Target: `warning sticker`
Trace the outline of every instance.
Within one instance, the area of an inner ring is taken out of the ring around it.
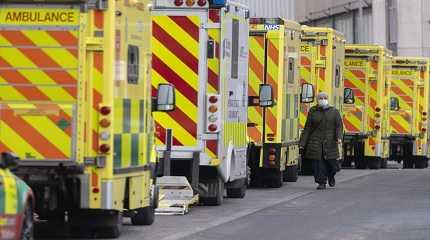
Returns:
[[[32,9],[10,8],[0,8],[0,25],[46,25],[55,26],[53,25],[70,26],[79,25],[79,10],[77,9],[38,9]]]

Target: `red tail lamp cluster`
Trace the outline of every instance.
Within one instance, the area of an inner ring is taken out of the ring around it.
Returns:
[[[109,140],[110,136],[108,129],[111,125],[111,121],[109,120],[110,114],[111,116],[112,111],[111,107],[107,106],[101,106],[99,110],[101,118],[99,122],[99,126],[101,130],[99,134],[100,141],[105,141]],[[107,143],[101,143],[99,146],[99,152],[102,154],[108,154],[111,150],[111,146]]]
[[[220,96],[218,95],[208,95],[206,103],[207,103],[207,107],[206,116],[207,116],[206,121],[206,131],[209,133],[216,133],[219,131],[221,120],[221,116],[220,112],[221,104]]]
[[[184,0],[174,0],[174,5],[178,7],[184,6],[186,7],[190,7],[197,6],[202,7],[206,6],[207,2],[207,0]]]

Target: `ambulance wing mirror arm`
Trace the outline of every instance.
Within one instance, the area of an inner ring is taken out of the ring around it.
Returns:
[[[400,109],[399,99],[396,97],[391,97],[390,100],[390,110],[393,111],[399,111]]]
[[[301,92],[301,103],[309,103],[313,102],[315,97],[315,93],[314,86],[311,84],[306,83],[302,85]]]
[[[2,152],[1,155],[0,164],[0,168],[5,169],[12,169],[17,167],[18,166],[19,158],[16,154],[9,152]]]
[[[271,85],[267,84],[262,84],[260,85],[259,94],[259,103],[260,107],[271,107],[274,105],[273,96],[273,90]]]
[[[173,85],[169,84],[159,84],[158,86],[157,95],[153,100],[153,111],[163,112],[167,112],[175,110],[176,100],[175,92],[175,88]]]
[[[353,90],[350,88],[345,88],[344,91],[344,103],[347,104],[354,104],[355,102],[355,96]]]

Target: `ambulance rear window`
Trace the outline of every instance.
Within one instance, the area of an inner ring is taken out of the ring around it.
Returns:
[[[232,78],[237,79],[238,77],[239,65],[238,67],[239,49],[239,20],[235,19],[233,19],[232,26],[232,60],[231,58],[232,64],[231,70],[232,72]]]
[[[127,71],[127,75],[128,83],[131,84],[138,84],[139,74],[139,47],[133,45],[129,45],[128,48],[128,54]]]

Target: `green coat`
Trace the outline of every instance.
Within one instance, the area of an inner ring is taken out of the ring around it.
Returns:
[[[303,157],[306,159],[321,160],[322,158],[327,159],[337,159],[340,157],[338,147],[337,140],[343,138],[343,123],[339,111],[333,107],[324,108],[317,106],[315,106],[310,109],[305,126],[300,139],[300,147],[304,149]]]

